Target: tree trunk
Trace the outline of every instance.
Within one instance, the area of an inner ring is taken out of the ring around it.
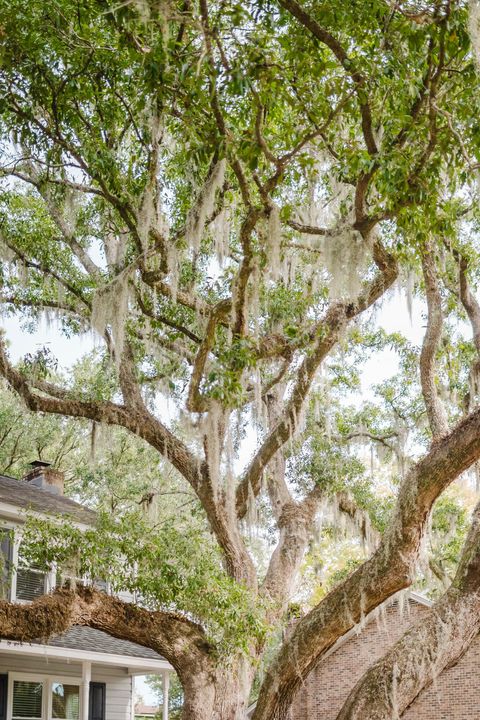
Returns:
[[[185,697],[182,720],[245,720],[254,673],[253,664],[246,658],[240,657],[219,667],[213,677],[206,673],[199,676],[194,673],[183,675],[181,679]]]

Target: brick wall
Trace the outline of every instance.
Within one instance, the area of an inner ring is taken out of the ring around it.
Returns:
[[[291,720],[334,720],[353,686],[369,666],[384,654],[387,649],[398,639],[412,623],[417,622],[428,609],[417,602],[411,601],[403,613],[397,604],[389,608],[368,623],[361,632],[353,635],[317,665],[298,692],[292,707]],[[457,665],[444,671],[430,688],[426,688],[402,716],[402,720],[480,720],[480,639],[477,639]]]

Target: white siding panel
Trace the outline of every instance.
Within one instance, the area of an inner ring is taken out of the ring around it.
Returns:
[[[0,654],[0,673],[13,672],[27,673],[52,674],[58,674],[64,676],[72,676],[81,677],[82,672],[80,664],[71,662],[54,660],[46,658],[36,658],[23,656],[18,653],[12,653],[11,655],[7,654]]]

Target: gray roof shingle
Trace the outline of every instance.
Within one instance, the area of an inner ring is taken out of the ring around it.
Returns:
[[[123,640],[116,639],[104,632],[96,629],[80,626],[74,626],[64,634],[55,636],[49,639],[48,646],[89,651],[95,653],[112,654],[152,660],[163,660],[164,658],[152,650],[132,642]]]
[[[68,498],[35,486],[23,481],[0,474],[0,501],[22,508],[53,515],[67,515],[77,521],[87,524],[94,524],[97,513]]]

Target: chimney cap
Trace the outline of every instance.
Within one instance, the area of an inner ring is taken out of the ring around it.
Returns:
[[[45,467],[43,468],[51,467],[52,463],[47,461],[39,460],[38,459],[28,463],[33,469],[40,468]]]

